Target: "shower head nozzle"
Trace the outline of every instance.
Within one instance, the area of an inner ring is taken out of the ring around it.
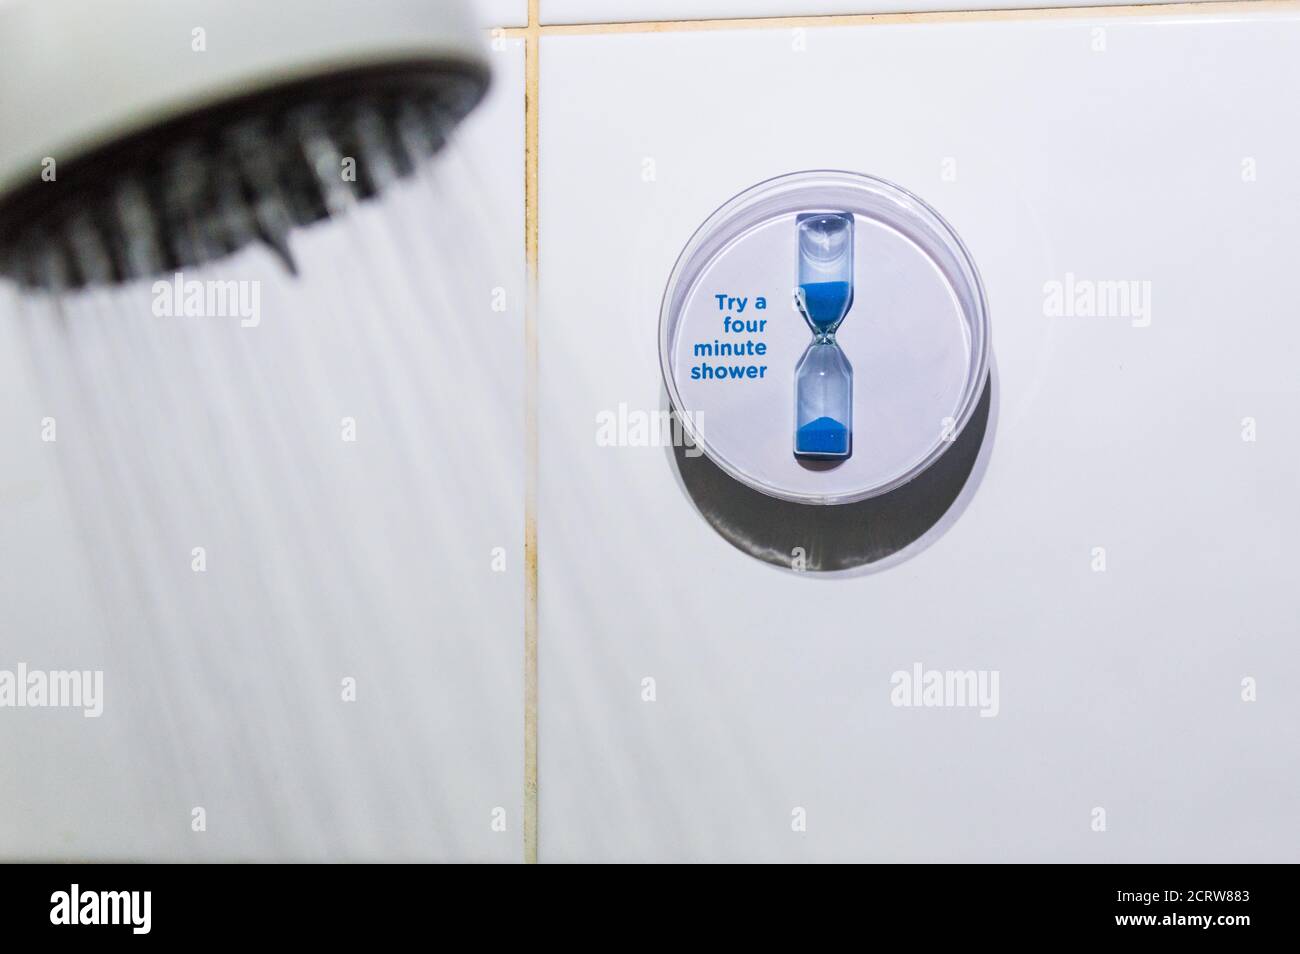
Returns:
[[[489,80],[482,40],[462,0],[167,0],[9,0],[0,3],[0,87],[8,91],[0,103],[0,274],[27,285],[53,289],[115,283],[215,260],[260,239],[292,266],[285,237],[291,228],[324,218],[374,194],[441,148],[451,130],[482,98]]]

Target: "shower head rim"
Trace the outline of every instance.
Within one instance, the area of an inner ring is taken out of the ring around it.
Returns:
[[[286,86],[419,63],[477,78],[486,90],[488,71],[484,40],[463,2],[429,3],[425,0],[332,0],[326,16],[316,0],[219,0],[170,0],[166,5],[146,0],[11,0],[0,5],[0,87],[22,92],[0,100],[0,203],[17,189],[41,180],[44,160],[53,158],[58,168],[90,156],[112,143],[160,128],[184,116]],[[193,50],[192,31],[203,28],[206,49]]]

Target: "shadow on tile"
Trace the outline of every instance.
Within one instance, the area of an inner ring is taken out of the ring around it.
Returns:
[[[983,477],[993,442],[996,419],[996,369],[991,371],[974,414],[953,445],[937,461],[910,482],[886,494],[857,503],[834,506],[810,505],[775,499],[734,480],[704,455],[687,457],[685,447],[673,447],[671,453],[683,489],[700,514],[727,541],[746,554],[789,571],[797,548],[802,548],[805,570],[823,572],[877,572],[920,552],[958,518]]]

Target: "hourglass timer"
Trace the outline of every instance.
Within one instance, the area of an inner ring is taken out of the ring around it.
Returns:
[[[835,333],[853,304],[853,216],[849,213],[810,213],[797,216],[799,268],[796,304],[815,336],[797,366],[795,394],[796,411],[794,456],[809,459],[844,459],[850,456],[852,447],[852,367],[835,340]]]

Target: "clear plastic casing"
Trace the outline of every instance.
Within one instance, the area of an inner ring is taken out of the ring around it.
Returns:
[[[960,238],[935,210],[907,190],[869,175],[835,170],[809,170],[758,183],[719,207],[688,241],[667,283],[660,313],[660,362],[669,405],[678,413],[686,447],[697,447],[728,477],[771,497],[805,504],[842,505],[885,494],[914,479],[951,447],[975,412],[989,373],[989,319],[978,272]]]

